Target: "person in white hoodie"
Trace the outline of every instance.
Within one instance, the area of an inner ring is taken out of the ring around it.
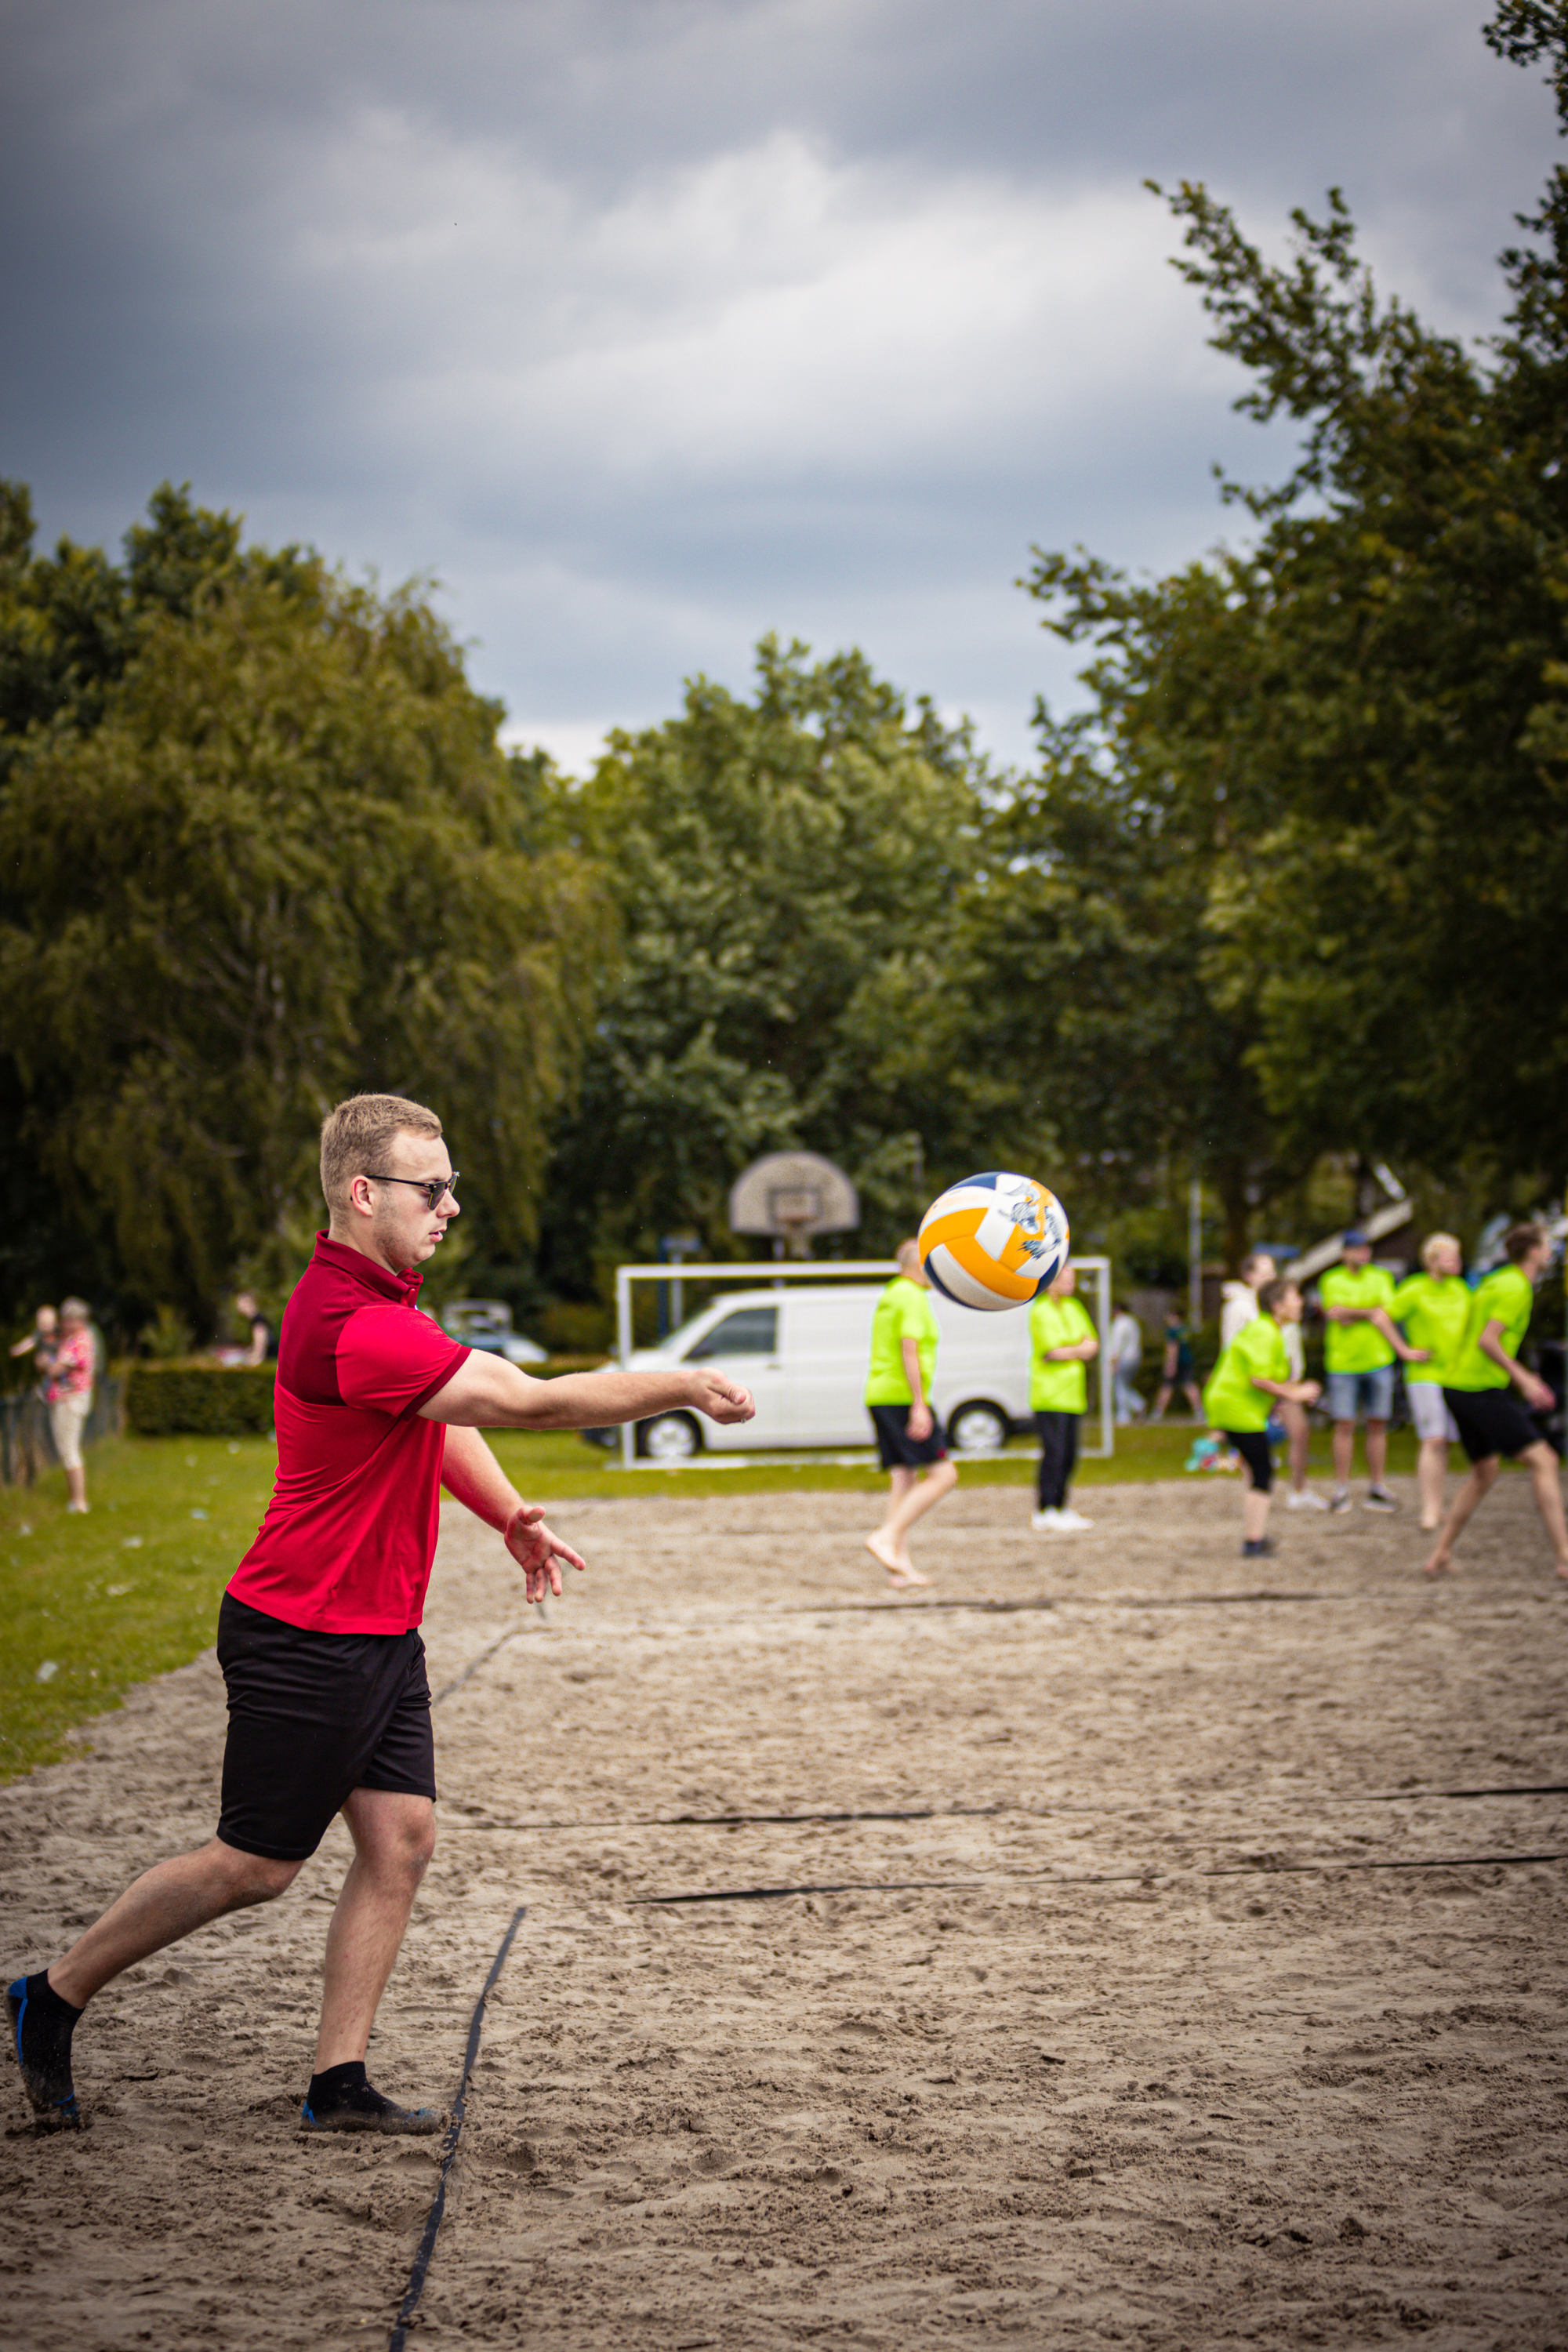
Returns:
[[[1258,1294],[1264,1284],[1277,1277],[1276,1262],[1267,1251],[1252,1251],[1242,1264],[1239,1280],[1226,1282],[1222,1294],[1221,1353],[1258,1314]],[[1307,1482],[1310,1428],[1306,1405],[1289,1397],[1276,1398],[1273,1411],[1287,1433],[1289,1449],[1289,1486],[1285,1507],[1292,1510],[1328,1508],[1325,1500],[1310,1489]],[[1305,1370],[1300,1323],[1297,1321],[1281,1327],[1290,1367],[1290,1384],[1299,1385],[1304,1381]]]

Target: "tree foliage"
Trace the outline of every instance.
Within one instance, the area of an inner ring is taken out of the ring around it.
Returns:
[[[655,1249],[660,1232],[696,1226],[709,1248],[730,1251],[725,1196],[735,1174],[763,1150],[796,1144],[822,1150],[847,1166],[861,1186],[867,1220],[859,1246],[888,1243],[919,1208],[925,1168],[942,1159],[961,1119],[955,1095],[910,1028],[912,1015],[940,991],[950,952],[953,898],[973,865],[983,809],[981,772],[963,733],[945,729],[927,704],[913,712],[853,651],[819,663],[769,638],[759,646],[755,698],[744,701],[702,677],[689,684],[681,716],[636,734],[619,733],[584,786],[544,791],[536,768],[528,779],[540,837],[574,838],[603,868],[616,898],[624,949],[619,971],[603,995],[579,1103],[562,1129],[550,1191],[548,1276],[569,1294],[616,1254]]]
[[[1177,961],[1191,989],[1174,1062],[1195,1158],[1213,1167],[1239,1140],[1254,1199],[1325,1150],[1439,1162],[1479,1151],[1560,1178],[1568,1167],[1568,1049],[1558,1009],[1568,979],[1565,667],[1568,194],[1559,168],[1521,249],[1503,257],[1512,300],[1490,352],[1473,353],[1377,293],[1337,191],[1321,221],[1298,212],[1289,261],[1271,263],[1202,186],[1184,185],[1171,200],[1186,238],[1180,267],[1211,314],[1214,342],[1250,370],[1243,410],[1300,424],[1300,460],[1279,485],[1226,489],[1255,519],[1255,542],[1156,583],[1133,583],[1082,553],[1039,555],[1029,583],[1062,635],[1095,641],[1090,711],[1073,730],[1050,729],[1037,814],[1043,889],[1070,910],[1092,896],[1068,845],[1086,809],[1129,864],[1128,879],[1066,920],[1064,955],[1080,950],[1099,925],[1113,944],[1100,973],[1110,1001],[1089,1048],[1149,1032],[1146,908],[1157,868],[1196,916]],[[1488,38],[1520,62],[1545,57],[1563,103],[1568,41],[1561,10],[1511,5],[1498,10]],[[1121,1107],[1109,1099],[1089,1128],[1115,1142]],[[1155,1129],[1175,1139],[1183,1121],[1154,1090]],[[1085,1024],[1076,1003],[1058,1026],[1072,1055]]]
[[[568,849],[527,850],[496,735],[499,709],[472,692],[447,633],[414,591],[384,598],[344,582],[308,551],[241,552],[237,524],[164,490],[118,568],[68,546],[38,562],[14,549],[4,611],[8,768],[0,803],[0,1039],[21,1114],[19,1138],[65,1213],[61,1249],[76,1235],[106,1237],[121,1281],[143,1302],[167,1301],[206,1329],[237,1263],[255,1255],[312,1200],[316,1128],[331,1102],[360,1087],[384,1087],[437,1101],[492,1241],[515,1248],[531,1238],[549,1123],[573,1083],[605,917],[585,863]]]

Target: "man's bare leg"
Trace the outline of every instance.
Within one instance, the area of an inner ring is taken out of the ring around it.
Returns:
[[[1530,1469],[1539,1514],[1553,1547],[1556,1573],[1560,1578],[1568,1579],[1568,1526],[1562,1492],[1559,1460],[1552,1446],[1542,1440],[1526,1450],[1521,1458]]]
[[[1244,1469],[1247,1483],[1244,1491],[1243,1531],[1245,1541],[1260,1541],[1266,1535],[1271,1498],[1270,1492],[1259,1489],[1252,1480],[1250,1469]]]
[[[215,1838],[202,1848],[156,1865],[132,1884],[58,1962],[11,1983],[5,1995],[12,2045],[39,2131],[76,2130],[82,2126],[72,2075],[72,2038],[82,2011],[94,1994],[124,1969],[227,1912],[269,1899],[284,1891],[300,1866],[244,1853]]]
[[[1434,1550],[1425,1565],[1425,1574],[1435,1576],[1450,1570],[1454,1543],[1486,1493],[1495,1482],[1500,1469],[1499,1458],[1493,1455],[1475,1464],[1456,1494]]]
[[[289,1885],[302,1864],[243,1853],[215,1837],[201,1848],[157,1864],[139,1877],[47,1972],[50,1986],[64,2000],[81,2009],[103,1985],[126,1969],[227,1913],[275,1898]]]
[[[434,1806],[428,1798],[399,1792],[360,1789],[353,1791],[342,1810],[356,1849],[329,1927],[324,1968],[323,1998],[314,2072],[364,2059],[375,2012],[398,1955],[416,1895],[435,1846]]]
[[[895,1582],[917,1581],[911,1568],[907,1571],[900,1564],[900,1545],[895,1521],[900,1507],[918,1484],[917,1472],[900,1465],[890,1470],[889,1501],[882,1523],[866,1539],[866,1545]]]
[[[1444,1493],[1447,1464],[1448,1440],[1441,1436],[1423,1440],[1419,1451],[1417,1472],[1422,1529],[1428,1532],[1436,1530],[1442,1520]]]
[[[894,1585],[924,1585],[931,1580],[915,1570],[908,1549],[908,1535],[914,1523],[947,1494],[958,1481],[956,1465],[946,1460],[932,1465],[922,1479],[912,1470],[892,1472],[893,1489],[889,1512],[882,1525],[867,1544],[887,1570]]]
[[[1370,1486],[1375,1490],[1384,1488],[1386,1460],[1387,1421],[1368,1417],[1365,1433],[1365,1447]]]
[[[915,1523],[957,1485],[958,1468],[950,1459],[932,1464],[922,1478],[915,1479],[890,1517],[889,1525],[896,1542],[900,1571],[897,1582],[924,1584],[931,1580],[915,1570],[908,1549],[908,1534]]]
[[[1332,1441],[1334,1484],[1337,1489],[1348,1488],[1352,1465],[1355,1428],[1354,1421],[1335,1420],[1332,1428]]]

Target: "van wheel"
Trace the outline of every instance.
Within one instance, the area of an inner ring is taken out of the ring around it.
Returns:
[[[1008,1418],[1002,1409],[988,1402],[975,1401],[958,1406],[950,1417],[947,1434],[950,1450],[962,1454],[989,1454],[1002,1450],[1011,1432]]]
[[[700,1433],[694,1419],[685,1412],[674,1412],[659,1415],[637,1426],[637,1452],[648,1460],[669,1463],[691,1460],[700,1452],[701,1445]]]

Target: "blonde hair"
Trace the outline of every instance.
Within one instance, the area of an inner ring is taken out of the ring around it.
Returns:
[[[1441,1231],[1429,1234],[1422,1244],[1420,1252],[1421,1263],[1428,1273],[1432,1273],[1435,1257],[1440,1250],[1451,1249],[1458,1253],[1462,1264],[1463,1260],[1462,1245],[1456,1236]]]
[[[336,1106],[322,1123],[321,1154],[321,1183],[329,1210],[337,1214],[349,1207],[349,1186],[355,1176],[373,1173],[372,1164],[380,1160],[387,1144],[395,1134],[405,1131],[439,1139],[444,1129],[436,1113],[408,1098],[388,1094],[364,1094],[352,1097]]]
[[[71,1320],[86,1324],[90,1321],[90,1309],[88,1304],[78,1297],[70,1296],[62,1301],[58,1310],[60,1321]]]

